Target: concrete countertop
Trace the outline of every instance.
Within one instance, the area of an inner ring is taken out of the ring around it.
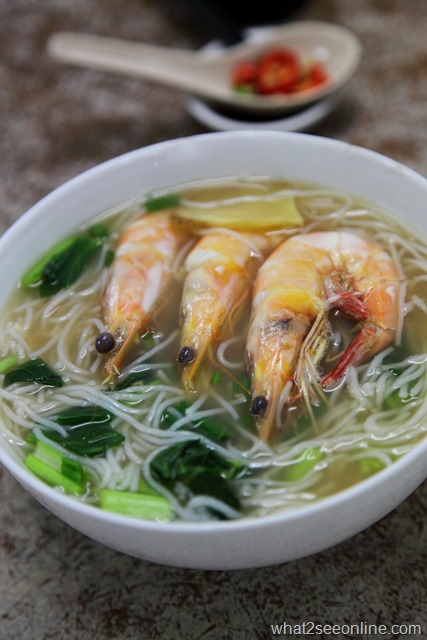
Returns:
[[[221,640],[265,639],[272,637],[271,624],[295,624],[293,637],[339,637],[309,634],[309,624],[420,624],[424,633],[405,636],[427,638],[426,574],[427,546],[427,487],[426,483],[387,517],[350,540],[314,556],[271,568],[231,572],[208,572],[170,568],[139,561],[110,550],[82,536],[54,517],[22,490],[6,471],[0,468],[0,640],[83,640],[155,638]],[[61,183],[103,160],[157,141],[205,132],[206,128],[188,116],[182,96],[173,90],[116,75],[62,66],[47,58],[44,47],[48,35],[57,30],[79,30],[186,48],[201,46],[209,35],[189,12],[183,12],[174,0],[74,0],[68,4],[60,0],[0,0],[0,232],[4,230],[34,203]],[[427,176],[427,3],[402,0],[318,0],[304,3],[289,19],[320,19],[347,26],[359,36],[364,48],[362,63],[335,110],[311,131],[315,134],[348,141],[386,154]]]

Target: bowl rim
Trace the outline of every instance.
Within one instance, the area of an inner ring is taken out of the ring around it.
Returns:
[[[427,459],[427,437],[415,445],[412,450],[381,471],[351,486],[306,505],[280,510],[261,517],[247,516],[233,520],[204,522],[188,521],[157,522],[105,511],[96,506],[81,502],[78,498],[64,494],[43,482],[28,470],[1,446],[1,438],[5,435],[0,433],[0,462],[16,480],[43,504],[55,502],[67,509],[96,520],[140,530],[145,530],[157,533],[174,532],[204,535],[207,531],[214,532],[242,531],[249,528],[256,529],[309,517],[323,511],[333,510],[347,502],[375,492],[378,487],[387,483],[390,476],[397,474],[403,475],[405,471],[422,458]],[[308,145],[320,145],[326,148],[347,149],[360,154],[369,160],[397,170],[410,179],[420,183],[427,195],[427,179],[415,170],[375,151],[345,142],[304,133],[273,131],[248,131],[206,133],[160,142],[119,155],[94,166],[68,180],[48,194],[35,204],[4,232],[0,239],[0,255],[14,237],[22,232],[34,218],[38,217],[45,207],[65,197],[77,187],[83,187],[99,175],[134,162],[141,156],[149,156],[162,149],[167,151],[193,140],[199,143],[211,139],[279,139],[301,139]],[[423,471],[407,491],[403,499],[422,483],[427,474],[427,460]]]

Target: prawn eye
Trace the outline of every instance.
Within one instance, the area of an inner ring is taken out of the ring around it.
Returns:
[[[102,354],[110,352],[114,348],[115,344],[115,339],[113,335],[109,332],[101,332],[96,339],[95,343],[95,347],[98,352]]]
[[[268,400],[266,396],[257,396],[253,399],[252,404],[251,411],[253,415],[260,417],[264,415],[267,409],[268,405]]]
[[[196,352],[195,352],[194,348],[193,348],[189,346],[183,346],[179,354],[177,359],[179,364],[184,365],[189,364],[195,360],[196,356]]]

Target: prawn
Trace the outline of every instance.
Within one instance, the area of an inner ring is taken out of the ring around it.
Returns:
[[[197,242],[188,255],[184,265],[186,273],[181,304],[181,344],[177,362],[182,366],[182,378],[183,386],[189,394],[195,393],[205,385],[200,374],[201,366],[210,347],[229,331],[237,320],[238,311],[245,308],[245,300],[248,301],[257,269],[272,245],[272,240],[260,234],[252,233],[240,233],[217,229],[212,229]]]
[[[166,212],[161,212],[140,216],[128,227],[119,239],[114,260],[103,298],[103,310],[106,329],[97,339],[96,348],[100,353],[113,352],[106,364],[107,373],[119,373],[125,357],[142,336],[152,328],[152,316],[173,276],[173,267],[179,253],[188,241],[188,237],[171,218]]]
[[[391,344],[395,338],[399,315],[399,274],[396,266],[386,251],[376,243],[349,231],[307,233],[292,237],[281,244],[262,265],[255,282],[247,344],[247,356],[252,382],[252,410],[261,437],[267,440],[278,419],[280,405],[290,401],[290,390],[295,386],[306,397],[304,386],[305,365],[313,355],[312,370],[317,374],[316,365],[326,352],[328,341],[328,329],[327,312],[332,308],[337,309],[350,319],[360,322],[360,330],[341,355],[337,364],[321,382],[323,388],[334,387],[342,381],[349,367],[359,365]]]

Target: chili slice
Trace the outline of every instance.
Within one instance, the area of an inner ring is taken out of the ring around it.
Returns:
[[[264,94],[285,93],[289,92],[300,77],[300,66],[298,56],[292,51],[288,49],[275,49],[265,54],[260,60],[258,64],[258,86],[259,92]]]
[[[237,91],[259,94],[287,94],[300,92],[317,86],[329,82],[329,76],[322,62],[315,60],[305,63],[301,61],[297,53],[291,49],[279,47],[268,51],[258,60],[246,60],[236,66],[231,79],[233,88]]]
[[[237,90],[241,90],[244,89],[248,90],[257,91],[258,65],[254,62],[249,61],[240,63],[234,70],[232,80],[233,87]]]

